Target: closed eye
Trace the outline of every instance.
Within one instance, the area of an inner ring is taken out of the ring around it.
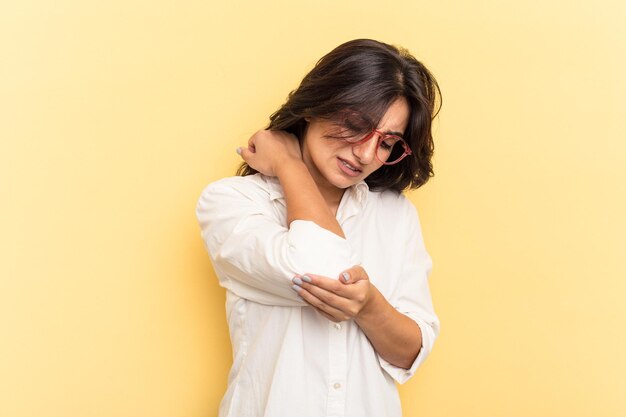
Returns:
[[[395,144],[399,142],[400,138],[396,136],[387,136],[381,143],[381,147],[386,150],[391,150]]]

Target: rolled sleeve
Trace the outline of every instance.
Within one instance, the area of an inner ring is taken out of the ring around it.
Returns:
[[[436,336],[435,331],[435,323],[428,324],[423,320],[413,317],[407,314],[410,317],[417,323],[420,329],[422,338],[422,344],[418,354],[411,366],[407,369],[398,367],[389,363],[378,354],[379,365],[396,381],[401,384],[403,384],[409,380],[415,373],[419,367],[426,359],[432,350]]]
[[[352,249],[348,241],[311,221],[296,220],[291,223],[289,233],[289,245],[290,253],[288,257],[292,263],[292,268],[300,273],[309,272],[333,278],[338,278],[339,274],[353,264],[357,264],[358,260],[354,258]]]
[[[341,271],[348,268],[353,260],[352,250],[347,240],[321,227],[312,221],[296,220],[288,227],[273,208],[267,192],[253,182],[241,177],[235,177],[217,181],[204,189],[198,201],[196,213],[201,229],[202,237],[221,285],[241,297],[263,304],[285,306],[302,306],[306,305],[291,288],[291,280],[295,274],[313,272],[336,278]]]

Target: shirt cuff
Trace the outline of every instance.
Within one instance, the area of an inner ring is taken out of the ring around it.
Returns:
[[[381,366],[394,380],[400,384],[403,384],[411,378],[419,367],[426,359],[432,348],[431,334],[432,330],[423,320],[417,319],[406,314],[417,323],[420,328],[422,336],[422,344],[419,352],[411,367],[407,369],[395,366],[391,364],[379,355],[378,354],[378,359]]]
[[[306,220],[295,220],[290,224],[288,240],[292,270],[300,274],[310,273],[331,278],[338,279],[340,273],[354,265],[361,263],[355,255],[348,241],[332,232],[319,226],[315,222]]]

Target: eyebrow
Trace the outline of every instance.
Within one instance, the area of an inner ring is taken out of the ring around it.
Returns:
[[[400,136],[398,137],[403,137],[403,133],[395,131],[385,131],[384,133],[391,135]]]

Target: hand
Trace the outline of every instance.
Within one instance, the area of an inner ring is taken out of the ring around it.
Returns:
[[[266,130],[259,130],[249,139],[247,148],[238,148],[237,151],[249,166],[259,172],[267,176],[277,176],[277,169],[285,164],[286,161],[293,160],[297,160],[301,161],[302,157],[298,138],[294,135],[284,131]]]
[[[357,319],[366,309],[375,292],[375,287],[370,282],[367,273],[361,266],[354,266],[340,274],[339,280],[312,274],[299,275],[293,279],[294,289],[303,300],[315,308],[319,312],[333,322],[339,322],[351,319]]]

